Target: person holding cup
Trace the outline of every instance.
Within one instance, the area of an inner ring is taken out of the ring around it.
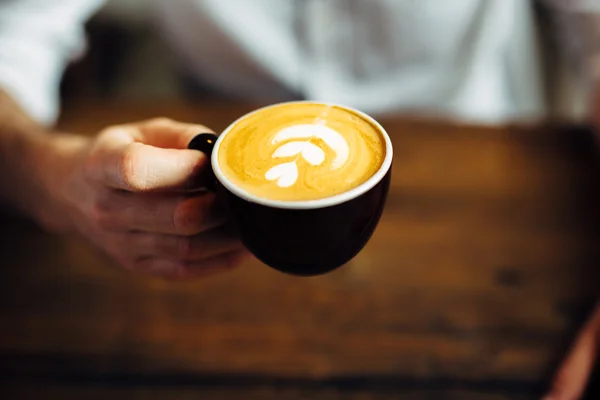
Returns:
[[[186,64],[186,72],[205,86],[241,98],[257,98],[275,103],[302,98],[347,105],[368,113],[393,110],[429,112],[466,120],[492,123],[537,117],[545,113],[530,1],[514,0],[423,0],[419,2],[376,0],[368,2],[356,1],[183,0],[157,2],[159,20],[174,51]],[[79,232],[128,269],[168,278],[188,278],[234,268],[246,250],[232,232],[213,191],[192,191],[211,180],[209,150],[199,151],[188,148],[198,133],[211,133],[210,128],[162,118],[108,127],[92,139],[69,132],[53,132],[52,125],[58,113],[58,81],[67,63],[83,51],[82,23],[104,3],[100,0],[13,0],[0,3],[0,198],[52,231]],[[588,84],[595,92],[598,67],[598,1],[544,0],[555,13],[565,34],[565,41]],[[563,371],[553,398],[577,398],[597,348],[598,319],[593,317],[574,354]],[[386,180],[388,147],[373,177],[333,196],[354,193],[344,200],[355,200]],[[283,184],[294,179],[293,167],[267,166],[263,175]],[[306,155],[305,162],[320,165],[321,153],[305,143],[302,148],[284,150]],[[219,188],[233,194],[239,186],[222,170]],[[378,213],[357,224],[367,239]],[[590,118],[599,121],[600,107],[591,108]],[[261,243],[252,243],[250,249],[259,254]]]
[[[535,47],[534,20],[531,2],[516,0],[470,0],[459,6],[451,1],[392,2],[377,0],[365,8],[361,2],[279,1],[276,7],[267,0],[184,0],[176,2],[156,2],[157,18],[175,54],[181,57],[190,77],[211,88],[241,98],[257,98],[275,103],[305,98],[343,104],[368,113],[393,110],[431,112],[465,120],[490,123],[536,117],[544,113]],[[211,195],[182,196],[181,191],[204,174],[209,165],[206,155],[186,149],[195,134],[211,131],[209,127],[195,126],[162,118],[105,128],[96,138],[88,139],[72,133],[55,134],[51,127],[58,114],[57,86],[66,64],[84,51],[83,22],[105,2],[101,0],[18,0],[0,3],[0,197],[50,229],[80,232],[128,268],[156,273],[162,276],[192,274],[195,269],[173,265],[214,265],[200,262],[225,253],[233,262],[215,264],[234,265],[237,256],[228,252],[240,243],[220,231],[212,232],[223,218]],[[596,61],[594,38],[600,36],[593,25],[599,8],[594,1],[545,0],[560,20],[565,44],[587,80],[595,79]],[[167,235],[159,253],[146,254],[162,236]],[[471,26],[477,27],[478,36],[461,35]],[[260,43],[271,43],[269,55],[262,51]],[[385,40],[376,33],[386,31]],[[210,232],[203,240],[196,236]]]

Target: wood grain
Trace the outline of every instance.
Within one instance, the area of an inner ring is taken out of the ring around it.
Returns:
[[[371,242],[351,263],[336,272],[317,278],[297,278],[284,275],[251,260],[232,274],[190,283],[171,283],[129,275],[79,239],[51,236],[18,219],[1,219],[0,264],[0,367],[4,376],[26,382],[40,380],[43,393],[55,393],[57,398],[155,398],[143,386],[154,379],[191,386],[180,392],[165,392],[167,398],[186,399],[202,393],[209,398],[233,398],[231,386],[244,381],[249,398],[370,398],[439,399],[483,399],[528,398],[539,391],[598,291],[600,250],[597,159],[589,131],[573,127],[541,126],[492,128],[426,121],[397,116],[380,116],[392,139],[395,152],[393,181],[385,214]],[[93,134],[106,125],[164,115],[221,129],[254,105],[170,105],[84,104],[67,110],[60,126],[64,130]],[[105,389],[101,386],[131,375],[141,380],[140,387]],[[194,389],[195,383],[222,376],[224,388]],[[339,394],[335,379],[365,384]],[[64,382],[101,382],[91,387],[72,388]],[[26,390],[34,399],[37,387],[13,385],[11,391]],[[310,382],[324,384],[310,389]]]
[[[67,400],[104,400],[108,398],[115,400],[143,399],[148,400],[160,399],[179,400],[195,400],[201,398],[219,400],[238,399],[242,398],[246,400],[296,400],[300,399],[321,400],[389,400],[395,399],[412,400],[522,400],[531,398],[525,395],[501,394],[455,390],[411,390],[385,391],[374,393],[370,391],[354,390],[350,391],[330,389],[275,389],[270,387],[254,388],[239,387],[235,388],[228,387],[208,389],[190,388],[167,388],[163,387],[155,388],[105,388],[66,386],[58,387],[54,386],[24,387],[17,385],[13,385],[5,392],[11,398],[29,400],[44,398]]]

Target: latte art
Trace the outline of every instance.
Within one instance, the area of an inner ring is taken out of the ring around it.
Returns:
[[[331,169],[337,169],[344,165],[348,158],[349,152],[349,147],[343,136],[334,130],[322,124],[305,124],[287,127],[278,132],[271,142],[275,145],[284,141],[294,139],[284,144],[273,153],[273,158],[290,157],[296,157],[293,161],[277,165],[268,170],[265,176],[268,181],[276,180],[279,187],[287,187],[296,183],[298,176],[298,169],[297,165],[298,157],[303,157],[307,163],[313,166],[317,166],[323,163],[325,158],[325,152],[315,144],[311,142],[314,138],[319,138],[331,148],[335,153],[335,157],[331,164]],[[306,139],[303,141],[298,141],[295,139]]]
[[[379,130],[371,122],[350,110],[335,106],[328,106],[316,103],[294,103],[271,107],[249,115],[236,123],[223,139],[218,152],[219,165],[226,177],[236,185],[250,193],[263,198],[288,201],[320,199],[345,192],[368,180],[380,167],[385,156],[385,145]]]

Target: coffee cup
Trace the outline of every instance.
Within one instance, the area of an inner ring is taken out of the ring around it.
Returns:
[[[273,268],[292,275],[311,276],[327,273],[345,264],[361,251],[372,235],[382,215],[390,185],[393,151],[390,139],[384,128],[370,116],[346,106],[308,101],[299,101],[276,104],[261,108],[243,116],[226,128],[221,135],[203,134],[196,137],[188,147],[202,151],[210,157],[215,183],[213,189],[225,203],[243,243],[260,261]]]

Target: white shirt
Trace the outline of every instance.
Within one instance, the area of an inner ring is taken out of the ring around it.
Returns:
[[[158,21],[176,53],[195,77],[217,89],[241,98],[281,101],[300,95],[309,99],[338,102],[372,113],[395,111],[441,114],[473,121],[495,122],[540,117],[545,111],[532,2],[525,0],[155,0]],[[35,118],[46,125],[55,121],[59,110],[58,83],[67,63],[84,51],[83,23],[102,5],[103,0],[0,0],[0,86],[10,94]],[[586,15],[600,13],[600,0],[545,0],[563,15]]]

